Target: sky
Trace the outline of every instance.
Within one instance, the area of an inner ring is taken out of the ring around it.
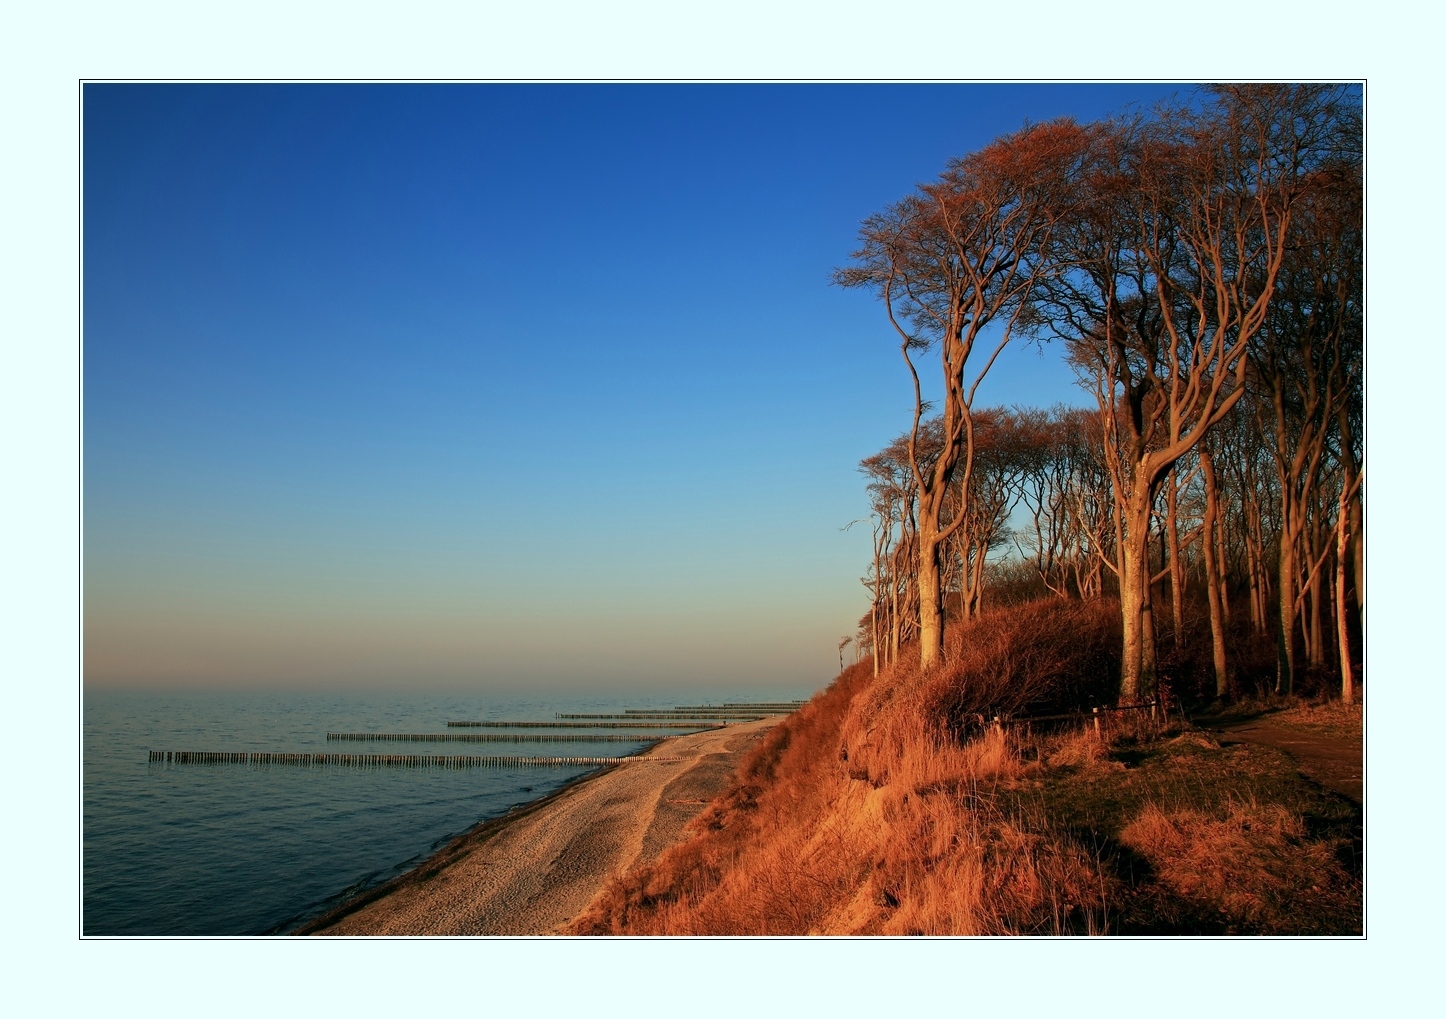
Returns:
[[[868,608],[861,578],[869,556],[866,492],[855,466],[909,425],[912,390],[878,301],[829,284],[854,247],[860,222],[996,136],[1051,117],[1095,118],[1177,94],[1178,85],[174,85],[86,84],[83,91],[83,614],[86,687],[540,690],[818,689],[838,670],[837,644]],[[1087,403],[1056,350],[1019,345],[997,364],[979,392],[984,404]]]

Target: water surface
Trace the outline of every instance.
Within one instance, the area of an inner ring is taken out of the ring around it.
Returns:
[[[421,769],[149,764],[148,750],[460,754],[535,756],[620,756],[642,748],[639,743],[327,743],[325,732],[446,732],[447,719],[550,719],[556,711],[609,712],[698,702],[697,693],[643,698],[291,694],[158,694],[86,692],[83,722],[83,933],[87,935],[218,935],[286,933],[356,893],[406,871],[473,825],[549,793],[591,770],[586,767]]]

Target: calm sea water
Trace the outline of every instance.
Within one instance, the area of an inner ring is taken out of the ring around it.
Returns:
[[[640,749],[640,743],[327,743],[325,732],[444,732],[449,719],[544,720],[557,711],[609,712],[701,702],[698,693],[622,699],[577,697],[535,698],[301,694],[156,694],[87,692],[83,720],[83,932],[87,935],[221,935],[286,933],[356,893],[406,871],[467,828],[553,791],[590,770],[582,767],[495,769],[370,769],[148,764],[148,750],[618,756]]]

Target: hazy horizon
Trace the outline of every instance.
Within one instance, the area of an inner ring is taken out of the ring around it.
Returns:
[[[817,689],[838,671],[838,646],[869,605],[860,581],[869,553],[866,492],[855,466],[906,428],[913,396],[893,337],[874,300],[829,285],[830,270],[848,260],[860,222],[995,135],[1058,116],[1092,119],[1183,90],[1176,86],[85,85],[84,90],[84,680],[87,688],[514,689]],[[1015,347],[981,387],[980,404],[1086,403],[1056,351]]]

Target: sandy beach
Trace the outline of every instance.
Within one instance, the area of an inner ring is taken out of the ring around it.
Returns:
[[[683,829],[722,789],[742,757],[778,719],[772,718],[665,740],[627,763],[579,781],[540,801],[472,829],[416,868],[303,927],[296,933],[336,935],[542,935],[555,933],[583,910],[611,875],[653,858],[680,839]]]

